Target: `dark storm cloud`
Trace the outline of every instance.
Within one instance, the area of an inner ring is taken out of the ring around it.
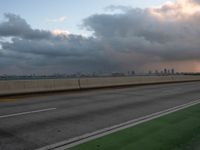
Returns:
[[[44,70],[41,68],[49,68],[49,72],[66,72],[70,73],[71,71],[75,72],[80,71],[90,72],[94,71],[109,70],[114,67],[114,64],[109,62],[109,58],[103,53],[104,48],[102,43],[98,39],[91,37],[84,37],[80,35],[75,35],[71,34],[67,36],[63,34],[55,35],[50,31],[36,30],[31,28],[24,19],[16,15],[12,14],[6,14],[5,16],[8,20],[0,24],[0,38],[9,38],[9,40],[4,39],[0,41],[1,48],[0,51],[0,65],[2,70],[3,67],[7,68],[15,66],[19,68],[19,70],[29,70],[33,70],[33,72],[39,70]]]
[[[0,67],[3,68],[3,66],[9,67],[15,70],[38,72],[45,69],[50,72],[101,71],[116,71],[132,69],[143,69],[149,64],[158,63],[162,64],[170,62],[187,61],[200,61],[200,41],[199,43],[200,35],[199,23],[200,15],[200,6],[197,1],[185,0],[179,0],[174,3],[167,3],[159,8],[137,9],[121,6],[110,6],[108,9],[114,12],[110,13],[104,14],[96,14],[86,18],[83,22],[83,26],[94,33],[92,37],[85,37],[78,35],[71,34],[67,35],[62,34],[54,35],[51,31],[34,29],[23,19],[19,16],[12,14],[5,14],[7,21],[0,23],[0,38],[4,39],[0,41]],[[116,8],[121,11],[115,12]],[[8,38],[10,40],[4,40]]]
[[[20,37],[26,39],[45,39],[50,37],[53,35],[48,31],[41,30],[35,29],[35,30],[31,28],[29,24],[23,19],[19,16],[14,14],[7,13],[6,15],[5,13],[5,18],[8,20],[0,24],[0,36],[7,37],[13,36]]]
[[[123,7],[124,13],[114,14],[99,14],[91,16],[83,21],[88,30],[94,31],[94,35],[104,41],[107,41],[111,48],[123,52],[136,52],[145,54],[150,57],[155,56],[159,57],[162,60],[168,61],[171,60],[178,60],[199,59],[200,53],[199,47],[200,48],[199,40],[200,36],[200,32],[199,28],[200,22],[198,21],[200,17],[200,13],[197,13],[193,16],[192,14],[189,18],[185,18],[178,20],[171,20],[167,18],[160,18],[152,14],[150,9],[141,10],[143,9],[129,9],[131,8],[124,9]],[[159,11],[164,13],[163,7]],[[172,7],[167,9],[173,9]],[[184,13],[180,15],[185,15]]]
[[[13,37],[12,42],[3,42],[2,44],[2,48],[6,50],[22,53],[27,53],[35,55],[43,55],[48,57],[52,56],[53,57],[65,56],[66,57],[79,57],[83,56],[84,57],[83,53],[87,53],[88,56],[92,55],[93,53],[98,54],[98,45],[95,44],[95,40],[72,35],[71,34],[68,38],[61,40],[54,39],[48,40],[36,40],[22,39],[14,38]]]

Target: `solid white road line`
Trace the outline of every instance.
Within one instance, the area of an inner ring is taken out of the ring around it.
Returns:
[[[44,109],[32,111],[18,113],[5,115],[1,115],[0,118],[0,119],[5,118],[13,117],[18,116],[24,115],[37,113],[51,111],[57,109],[55,108],[47,108],[49,109]]]
[[[152,120],[166,115],[183,109],[196,105],[200,103],[200,99],[197,100],[186,104],[185,104],[178,106],[162,111],[158,112],[142,117],[120,124],[110,127],[106,128],[90,133],[64,141],[54,144],[50,145],[37,149],[38,150],[65,150],[67,149],[83,143],[108,135],[115,132],[120,131],[124,129],[132,127],[145,122],[150,121]]]

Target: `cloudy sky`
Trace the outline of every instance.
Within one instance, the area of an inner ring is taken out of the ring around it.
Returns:
[[[30,74],[34,73],[39,74],[66,73],[85,72],[85,73],[96,72],[117,72],[121,71],[126,72],[129,70],[144,71],[165,68],[174,68],[179,71],[200,71],[200,0],[178,0],[174,1],[158,0],[142,0],[138,1],[132,0],[107,0],[105,1],[99,0],[31,0],[0,0],[0,74]]]

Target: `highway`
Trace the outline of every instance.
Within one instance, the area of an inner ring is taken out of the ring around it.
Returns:
[[[186,83],[163,84],[157,85],[138,86],[126,88],[104,89],[78,92],[50,94],[32,96],[0,98],[0,150],[31,150],[55,143],[92,132],[115,125],[150,114],[154,113],[197,100],[200,98],[200,82],[190,82]]]

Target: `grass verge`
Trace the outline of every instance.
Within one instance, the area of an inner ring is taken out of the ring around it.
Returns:
[[[123,130],[91,141],[77,146],[67,150],[200,150],[200,103],[198,105],[176,112],[142,124],[138,125],[134,127]]]

